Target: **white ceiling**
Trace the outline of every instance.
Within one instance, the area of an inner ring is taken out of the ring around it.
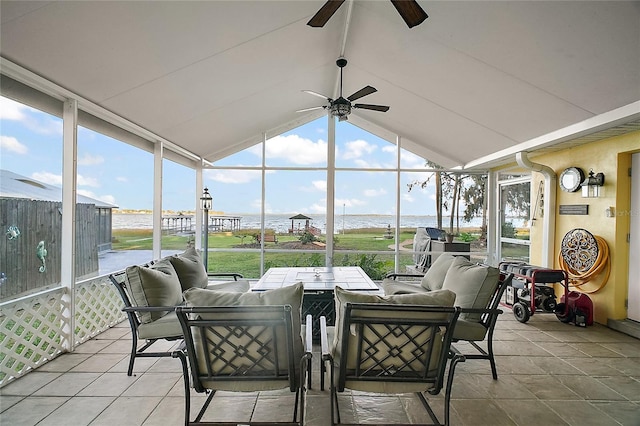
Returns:
[[[597,1],[418,1],[430,16],[424,23],[409,30],[389,1],[347,1],[322,29],[305,25],[325,1],[122,1],[69,1],[33,2],[1,0],[0,56],[212,162],[261,141],[263,131],[270,136],[323,114],[322,110],[304,115],[294,111],[323,104],[322,99],[301,92],[305,89],[336,97],[339,71],[334,62],[342,54],[350,61],[344,71],[344,96],[370,84],[379,91],[357,102],[390,105],[389,113],[355,110],[348,120],[385,138],[398,134],[412,151],[448,167],[478,165],[506,157],[522,146],[534,151],[537,143],[547,146],[572,136],[561,129],[598,130],[627,122],[640,122],[640,2]]]

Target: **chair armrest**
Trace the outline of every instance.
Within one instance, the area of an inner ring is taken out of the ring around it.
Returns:
[[[128,313],[143,312],[156,312],[175,311],[176,306],[167,306],[161,307],[155,306],[151,307],[135,306],[131,306],[129,307],[125,307],[121,310]]]
[[[502,314],[503,312],[502,310],[497,308],[493,309],[483,308],[461,308],[460,312],[463,313],[482,314],[497,315],[495,316]]]
[[[215,277],[231,277],[235,280],[233,281],[237,281],[241,278],[244,278],[242,274],[238,273],[209,273],[206,275],[210,278]]]
[[[305,352],[310,353],[312,352],[313,340],[313,328],[312,324],[313,324],[312,316],[313,315],[309,314],[306,316],[305,335]]]
[[[321,348],[321,355],[323,359],[327,358],[327,359],[331,357],[329,350],[328,335],[327,331],[326,318],[325,316],[321,316],[319,320],[320,326]]]
[[[423,275],[418,274],[398,273],[389,273],[384,277],[395,280],[398,278],[412,278],[421,279],[424,277],[424,273]]]

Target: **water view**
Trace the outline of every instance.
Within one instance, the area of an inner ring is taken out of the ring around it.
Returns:
[[[370,228],[385,228],[389,225],[395,229],[395,217],[391,215],[335,215],[335,232],[338,233],[343,230]],[[113,229],[152,229],[152,214],[113,214]],[[290,214],[267,214],[265,218],[265,228],[273,229],[277,233],[287,233],[291,225]],[[435,216],[402,216],[400,224],[401,228],[436,227],[437,221]],[[240,229],[259,229],[261,224],[260,215],[244,214],[228,214],[229,217],[240,217]],[[322,233],[326,234],[326,214],[306,214],[311,218],[310,225],[321,229]],[[482,219],[478,217],[469,222],[460,221],[460,228],[480,228],[482,224]],[[512,221],[515,227],[525,226],[524,220],[515,218]],[[445,216],[443,220],[444,228],[448,227],[449,218]],[[196,226],[194,220],[191,226]]]

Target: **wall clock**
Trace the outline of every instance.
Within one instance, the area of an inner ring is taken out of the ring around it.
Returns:
[[[562,190],[569,192],[575,192],[579,190],[582,182],[584,181],[584,173],[580,168],[576,167],[569,167],[564,170],[560,176],[559,183]]]

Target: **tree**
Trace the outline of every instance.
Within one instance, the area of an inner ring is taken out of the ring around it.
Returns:
[[[408,185],[410,191],[416,186],[425,189],[433,179],[435,187],[435,195],[437,227],[443,229],[443,211],[449,211],[449,232],[453,233],[455,220],[455,228],[459,233],[459,221],[461,200],[464,205],[464,221],[470,221],[480,213],[483,219],[482,228],[483,238],[486,231],[486,206],[485,197],[486,175],[482,174],[473,174],[451,171],[446,171],[440,166],[428,160],[425,165],[435,171],[424,181],[415,181]]]

